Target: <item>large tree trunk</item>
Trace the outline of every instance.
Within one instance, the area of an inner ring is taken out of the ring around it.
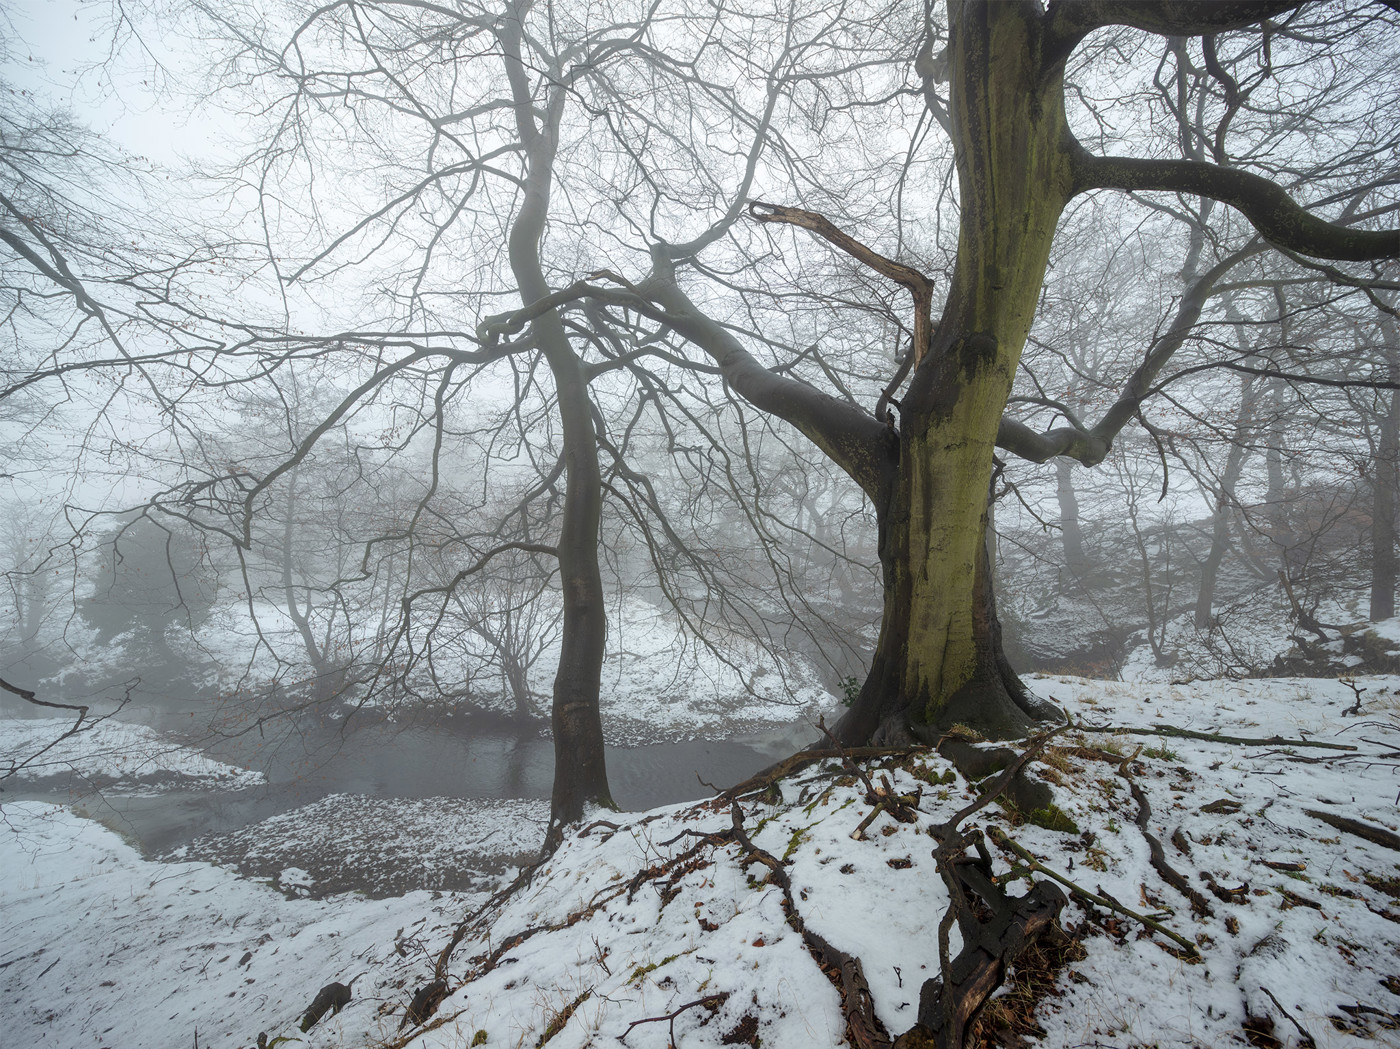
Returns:
[[[1034,314],[1058,218],[1073,189],[1072,146],[1064,119],[1060,63],[1044,68],[1041,7],[1033,2],[951,4],[952,32],[949,47],[954,137],[958,146],[961,218],[958,260],[944,312],[901,405],[898,466],[893,484],[879,501],[886,608],[870,676],[840,728],[845,740],[898,739],[906,732],[925,737],[953,723],[963,723],[992,738],[1024,734],[1033,722],[1024,693],[1002,654],[986,548],[987,495],[999,423]]]

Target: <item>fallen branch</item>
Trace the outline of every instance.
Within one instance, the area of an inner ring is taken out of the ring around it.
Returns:
[[[1134,911],[1119,903],[1086,889],[1045,866],[1032,854],[1010,838],[998,827],[991,825],[986,831],[996,844],[1015,853],[1032,870],[1044,874],[1070,889],[1075,895],[1105,908],[1116,911],[1165,936],[1179,945],[1193,958],[1199,958],[1199,951],[1193,942],[1163,925],[1154,919]]]
[[[1093,726],[1077,723],[1072,727],[1081,731],[1097,733],[1149,735],[1195,739],[1237,745],[1255,746],[1260,745],[1306,747],[1353,752],[1359,749],[1352,745],[1332,743],[1302,739],[1290,739],[1276,736],[1266,738],[1230,736],[1175,727],[1167,725],[1154,725],[1149,728],[1126,726]]]
[[[956,813],[946,822],[929,832],[938,840],[956,833],[958,826],[966,819],[988,805],[1006,791],[1017,775],[1028,762],[1040,754],[1052,738],[1072,727],[1067,723],[1042,733],[1031,739],[1024,751],[1005,767],[984,793]]]
[[[1382,828],[1349,818],[1318,810],[1306,809],[1305,813],[1334,827],[1360,837],[1371,842],[1400,852],[1400,836]]]
[[[437,957],[434,969],[434,980],[447,981],[447,967],[452,954],[471,927],[489,911],[496,908],[530,880],[535,872],[544,862],[544,856],[533,863],[524,865],[512,882],[494,894],[483,904],[474,911],[455,928],[452,936]]]
[[[1193,912],[1199,916],[1213,916],[1213,909],[1204,895],[1194,888],[1183,875],[1168,863],[1161,841],[1149,831],[1148,825],[1151,815],[1151,809],[1147,797],[1128,769],[1128,761],[1124,760],[1119,766],[1118,773],[1127,783],[1133,796],[1139,807],[1136,823],[1149,848],[1150,862],[1161,878],[1189,900]]]
[[[1354,705],[1342,711],[1343,716],[1360,716],[1362,712],[1361,709],[1361,695],[1369,689],[1357,685],[1355,679],[1349,679],[1343,678],[1339,681],[1345,685],[1353,692],[1355,699]]]

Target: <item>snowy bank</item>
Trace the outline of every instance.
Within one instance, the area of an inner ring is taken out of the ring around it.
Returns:
[[[802,768],[771,788],[741,796],[737,818],[725,800],[675,806],[640,814],[600,813],[514,894],[461,925],[434,1011],[405,1016],[411,999],[432,984],[439,955],[479,898],[419,893],[396,900],[292,900],[207,864],[144,863],[108,832],[48,806],[8,806],[2,885],[7,932],[0,976],[9,1031],[23,1044],[184,1045],[249,1046],[258,1031],[315,1046],[529,1047],[833,1047],[846,1044],[848,1006],[813,952],[816,940],[858,963],[869,988],[869,1023],[884,1038],[913,1026],[924,981],[939,971],[938,928],[949,903],[929,833],[981,792],[934,752],[861,762],[881,792],[910,799],[881,811],[853,838],[875,807],[855,769],[834,759]],[[1014,974],[1013,985],[986,1010],[983,1033],[1006,1045],[1025,1037],[1045,1046],[1244,1046],[1247,1021],[1258,1044],[1345,1047],[1393,1043],[1400,1023],[1400,854],[1384,837],[1400,832],[1400,710],[1393,698],[1400,679],[1364,678],[1360,714],[1345,683],[1284,681],[1126,687],[1059,677],[1034,682],[1086,723],[1148,729],[1142,732],[1070,731],[1054,739],[1031,773],[1051,787],[1055,809],[1028,814],[992,804],[962,824],[988,833],[982,840],[1001,889],[1013,897],[1028,891],[1027,865],[998,840],[1012,840],[1039,863],[1114,905],[1093,904],[1072,890],[1060,917],[1072,942]],[[302,1034],[298,1021],[319,986],[363,972],[345,1009]],[[1154,723],[1267,741],[1259,744],[1152,735]],[[1190,893],[1169,884],[1153,865],[1150,833]],[[1148,928],[1118,908],[1149,916],[1180,941]]]
[[[148,727],[110,719],[99,721],[71,736],[60,738],[73,727],[72,719],[51,718],[29,719],[0,718],[0,771],[17,766],[13,779],[27,786],[62,777],[77,776],[88,785],[116,794],[151,794],[176,787],[233,790],[257,786],[264,781],[262,773],[233,766],[210,758],[193,747],[171,742]]]

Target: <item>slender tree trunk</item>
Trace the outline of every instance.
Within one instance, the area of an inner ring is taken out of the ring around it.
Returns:
[[[1215,512],[1213,516],[1211,546],[1203,564],[1194,617],[1197,629],[1208,629],[1213,620],[1213,598],[1220,566],[1228,546],[1230,509],[1237,505],[1236,489],[1242,474],[1248,437],[1252,428],[1258,393],[1254,376],[1245,375],[1241,383],[1241,400],[1235,423],[1235,441],[1231,444],[1216,496]]]
[[[565,462],[565,493],[557,545],[563,603],[561,654],[554,684],[552,714],[555,755],[549,848],[559,843],[564,825],[582,817],[586,803],[613,805],[606,775],[599,700],[607,627],[605,599],[598,560],[602,490],[592,409],[584,366],[571,345],[559,315],[553,309],[531,322],[531,335],[545,357],[555,383]],[[553,290],[544,275],[538,251],[547,220],[559,123],[567,93],[557,81],[548,91],[546,112],[540,113],[532,91],[529,69],[521,56],[521,16],[517,10],[499,31],[516,111],[516,121],[529,158],[521,206],[509,231],[508,255],[523,306],[545,298]]]
[[[1396,528],[1397,491],[1400,487],[1400,396],[1393,390],[1388,392],[1387,410],[1381,420],[1381,430],[1374,471],[1372,519],[1372,564],[1369,618],[1374,622],[1395,616],[1395,597],[1397,581]],[[1400,382],[1400,342],[1394,321],[1382,326],[1389,381]]]
[[[298,507],[297,492],[298,470],[294,469],[288,473],[287,492],[284,507],[285,517],[282,538],[281,561],[282,581],[287,612],[300,636],[314,675],[314,698],[318,701],[328,698],[334,689],[333,670],[326,655],[326,648],[318,644],[311,627],[309,616],[311,610],[309,598],[305,610],[300,607],[296,592],[294,565],[294,535],[295,519]]]
[[[1083,581],[1089,569],[1089,561],[1085,552],[1079,514],[1079,506],[1073,482],[1074,461],[1060,457],[1056,460],[1057,482],[1057,498],[1060,514],[1060,529],[1066,569],[1073,584]]]
[[[1033,724],[1023,689],[1002,654],[986,544],[987,496],[999,423],[1038,300],[1056,224],[1072,190],[1073,176],[1062,98],[1062,66],[1045,67],[1039,3],[951,3],[950,76],[962,208],[958,259],[945,309],[901,406],[898,463],[893,484],[879,501],[885,610],[870,676],[840,728],[846,740],[898,739],[908,732],[925,738],[951,723],[963,722],[992,737],[1021,735]]]

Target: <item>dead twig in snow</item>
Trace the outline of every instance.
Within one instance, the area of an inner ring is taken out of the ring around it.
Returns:
[[[674,1022],[677,1017],[688,1010],[699,1007],[715,1007],[727,1000],[729,996],[728,991],[703,997],[687,1003],[665,1015],[645,1018],[630,1022],[628,1027],[617,1039],[623,1043],[631,1030],[638,1025],[656,1022],[669,1021],[669,1045],[675,1045]]]
[[[1357,685],[1354,679],[1340,678],[1340,683],[1344,684],[1352,691],[1355,697],[1355,701],[1352,706],[1342,711],[1342,716],[1360,716],[1362,712],[1361,709],[1361,696],[1367,689]]]
[[[1299,1045],[1303,1049],[1313,1049],[1316,1045],[1315,1039],[1292,1015],[1279,1001],[1277,997],[1268,988],[1261,985],[1260,989],[1274,1004],[1298,1031],[1301,1037]]]

